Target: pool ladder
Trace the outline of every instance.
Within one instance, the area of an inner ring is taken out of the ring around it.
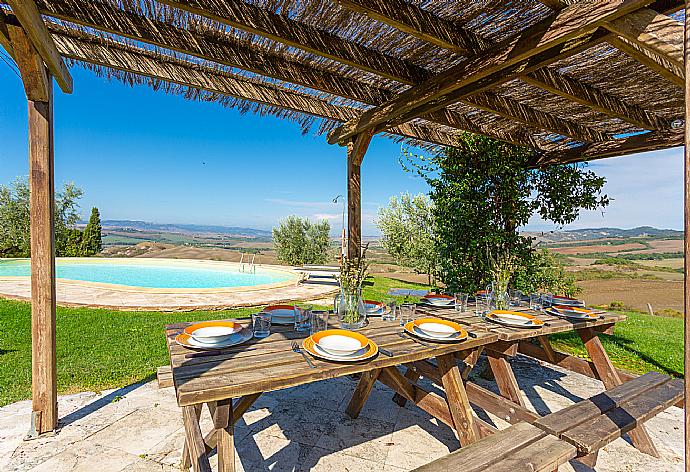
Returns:
[[[240,271],[243,272],[247,272],[256,273],[255,260],[256,254],[252,254],[251,257],[251,261],[249,257],[251,255],[249,254],[241,253],[240,267]],[[245,263],[244,258],[245,254],[247,256],[247,260],[246,262],[247,266],[245,271]]]

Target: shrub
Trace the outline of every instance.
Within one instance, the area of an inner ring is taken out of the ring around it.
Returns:
[[[312,223],[308,220],[295,216],[290,216],[280,222],[278,227],[273,229],[273,238],[276,249],[278,260],[284,263],[292,265],[313,264],[323,264],[328,260],[328,256],[330,224],[326,220],[316,223]]]

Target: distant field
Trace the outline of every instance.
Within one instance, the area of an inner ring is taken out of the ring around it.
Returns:
[[[549,248],[550,251],[557,253],[568,255],[583,254],[605,252],[618,252],[634,250],[641,250],[646,249],[647,246],[639,243],[626,243],[618,245],[597,244],[582,246]]]

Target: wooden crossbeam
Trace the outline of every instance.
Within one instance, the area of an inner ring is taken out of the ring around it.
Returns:
[[[683,87],[685,74],[683,67],[679,67],[674,61],[670,61],[666,56],[661,55],[650,49],[646,49],[627,39],[619,36],[611,35],[607,40],[611,45],[657,73],[679,87]]]
[[[492,92],[482,92],[465,99],[464,102],[484,110],[497,113],[507,118],[516,120],[527,125],[536,126],[547,131],[554,132],[585,142],[603,141],[608,139],[608,135],[569,120],[558,118],[551,114],[541,111],[505,96],[498,95]]]
[[[8,29],[6,22],[6,16],[2,10],[0,10],[0,44],[7,52],[11,56],[13,56],[13,49],[12,47]]]
[[[559,150],[545,153],[539,160],[538,165],[545,165],[559,163],[565,163],[590,160],[669,148],[684,145],[684,133],[682,129],[666,130],[654,131],[629,137],[591,144],[576,148],[564,150]]]
[[[395,80],[403,79],[408,84],[419,83],[429,77],[428,73],[422,68],[410,62],[386,55],[376,50],[343,39],[335,35],[306,24],[290,19],[286,16],[273,13],[263,8],[252,5],[241,0],[226,0],[221,3],[210,0],[161,0],[161,2],[184,11],[207,17],[215,21],[297,48],[350,65],[375,74]]]
[[[20,72],[26,95],[29,100],[39,102],[49,102],[52,95],[52,86],[51,79],[42,59],[36,50],[26,32],[19,24],[15,17],[12,15],[6,17],[6,26],[10,43],[13,51],[13,58]]]
[[[683,48],[684,40],[684,27],[682,23],[666,15],[661,14],[648,8],[644,8],[604,25],[606,29],[636,44],[642,48],[650,50],[660,55],[680,67],[684,64]]]
[[[565,8],[558,13],[523,32],[519,37],[492,48],[467,61],[455,66],[425,82],[400,94],[394,99],[364,113],[358,118],[333,131],[329,136],[329,143],[341,143],[346,139],[367,129],[381,130],[398,123],[447,106],[468,96],[524,73],[532,59],[538,60],[541,65],[561,56],[565,45],[570,41],[583,36],[600,26],[646,5],[650,0],[613,0],[606,2],[582,2]]]
[[[63,92],[67,93],[71,93],[73,88],[72,78],[57,49],[33,0],[7,0],[34,47],[45,63],[48,69],[54,77]]]
[[[478,35],[464,28],[456,22],[439,17],[432,13],[406,1],[400,0],[335,0],[343,7],[362,14],[420,39],[460,54],[472,53],[487,48],[490,44]]]
[[[657,116],[634,104],[628,104],[618,98],[595,87],[582,82],[559,72],[553,68],[546,67],[519,78],[524,82],[585,106],[604,114],[623,120],[639,127],[652,130],[670,128],[670,121]]]

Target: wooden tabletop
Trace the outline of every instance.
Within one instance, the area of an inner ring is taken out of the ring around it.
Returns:
[[[530,338],[580,329],[614,324],[626,319],[625,315],[621,315],[610,313],[603,313],[597,318],[590,321],[565,319],[528,309],[524,307],[516,308],[515,311],[521,311],[531,314],[544,321],[546,325],[539,329],[527,328],[516,328],[508,327],[487,321],[474,314],[472,305],[468,306],[470,311],[459,313],[452,308],[441,308],[418,305],[416,313],[417,318],[422,314],[450,319],[463,325],[468,329],[475,332],[488,331],[497,335],[500,341],[517,341]]]
[[[235,398],[255,393],[275,390],[335,377],[432,358],[440,355],[472,349],[496,342],[499,336],[486,330],[476,331],[476,336],[459,343],[429,343],[429,348],[407,337],[403,339],[397,335],[403,330],[397,321],[383,321],[379,318],[371,318],[367,327],[358,331],[373,340],[380,348],[385,348],[394,354],[392,358],[381,353],[371,361],[355,364],[351,364],[323,361],[309,357],[317,368],[311,368],[301,354],[291,351],[292,340],[300,344],[306,334],[295,332],[291,326],[273,326],[271,336],[260,340],[252,339],[244,344],[227,349],[215,355],[189,358],[189,355],[199,351],[188,349],[176,343],[175,336],[191,323],[182,323],[166,326],[167,343],[170,356],[173,380],[179,405],[183,406],[230,398]]]

